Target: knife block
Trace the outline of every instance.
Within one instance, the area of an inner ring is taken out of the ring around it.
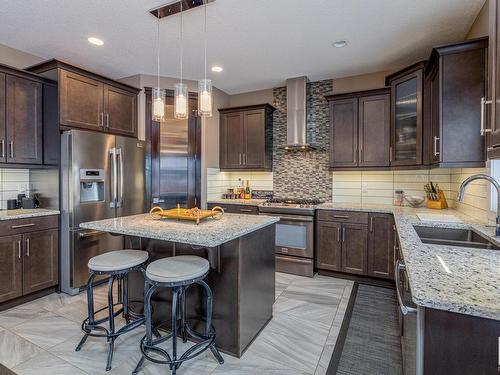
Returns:
[[[448,207],[447,201],[443,191],[440,190],[439,193],[439,200],[427,200],[427,207],[430,209],[447,209]]]

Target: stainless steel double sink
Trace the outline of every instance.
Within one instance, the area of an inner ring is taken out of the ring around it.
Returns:
[[[465,247],[472,248],[496,250],[500,250],[500,247],[493,243],[486,237],[470,229],[449,228],[429,227],[415,225],[413,226],[422,242],[428,244]]]

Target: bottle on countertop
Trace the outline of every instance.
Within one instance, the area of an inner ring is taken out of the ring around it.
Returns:
[[[245,194],[244,198],[249,200],[251,198],[251,194],[250,189],[249,180],[247,180],[246,183]]]
[[[239,198],[241,199],[245,199],[245,191],[244,182],[245,181],[241,180],[241,186],[240,191],[239,189],[240,194]]]

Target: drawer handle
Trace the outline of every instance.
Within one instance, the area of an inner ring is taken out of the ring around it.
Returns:
[[[253,212],[253,210],[249,209],[240,209],[240,212]]]
[[[349,216],[335,215],[333,215],[333,218],[340,219],[349,219]]]
[[[35,223],[28,223],[30,224],[25,224],[15,225],[11,226],[11,229],[16,229],[30,227],[35,226]]]

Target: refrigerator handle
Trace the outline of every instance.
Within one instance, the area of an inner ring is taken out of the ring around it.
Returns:
[[[111,209],[116,207],[117,197],[117,157],[116,148],[112,148],[108,151],[112,159],[112,178],[113,180],[111,186],[112,198],[111,196],[112,200],[110,204]]]
[[[124,163],[122,150],[123,149],[119,148],[115,150],[118,158],[119,158],[119,174],[120,178],[119,182],[120,186],[119,190],[120,192],[119,197],[117,200],[117,207],[122,207],[123,205],[123,194],[124,186],[123,167]]]

